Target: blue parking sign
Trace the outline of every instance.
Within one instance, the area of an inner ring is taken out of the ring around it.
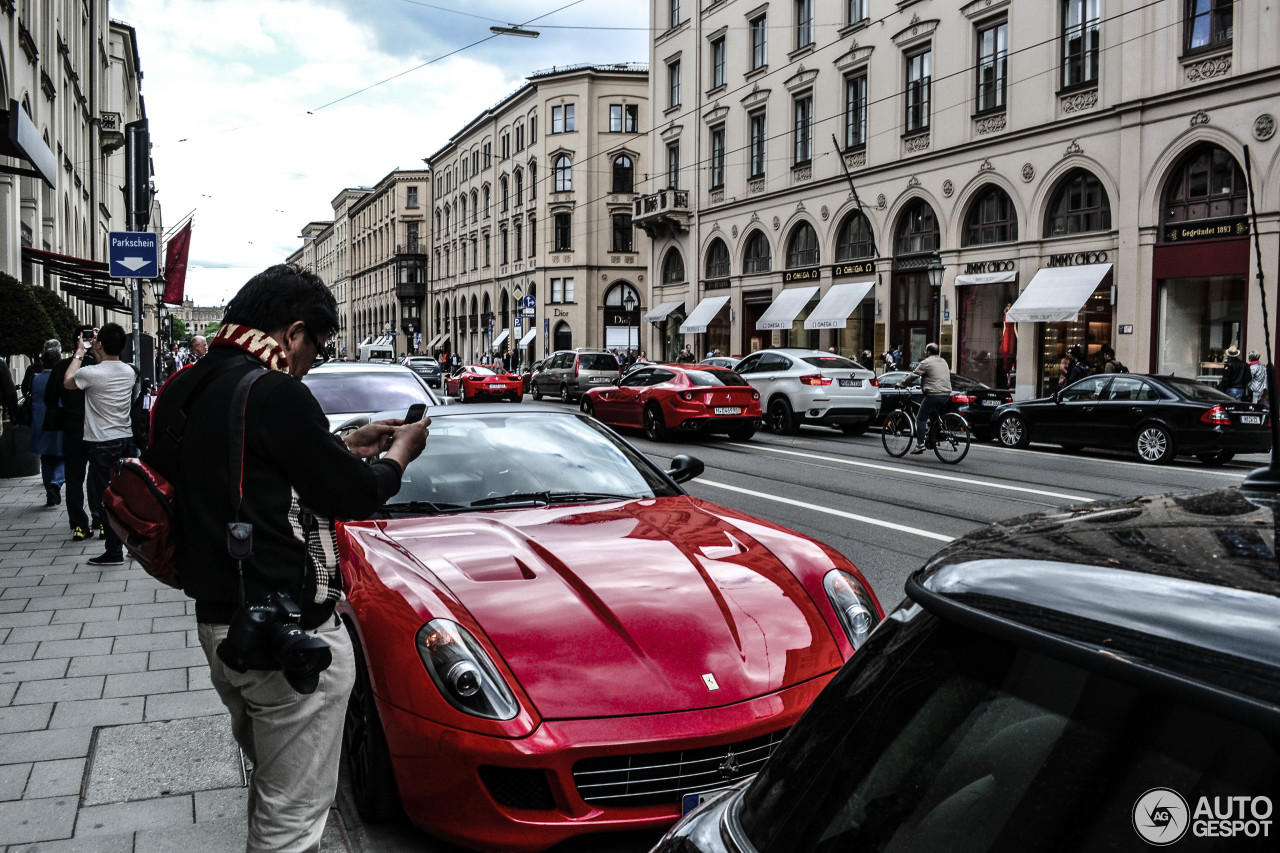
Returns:
[[[158,235],[153,232],[109,232],[109,272],[111,278],[154,278],[159,275],[158,258]]]

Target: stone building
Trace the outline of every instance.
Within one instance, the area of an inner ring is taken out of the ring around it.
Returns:
[[[644,65],[576,65],[535,73],[517,91],[474,118],[427,160],[433,181],[427,351],[455,354],[468,363],[490,355],[515,364],[534,361],[557,349],[577,347],[637,348],[647,283],[647,242],[634,239],[631,222],[635,188],[647,167],[648,74]]]
[[[653,159],[664,165],[641,188],[634,219],[652,240],[647,346],[672,358],[683,342],[736,355],[771,346],[835,347],[848,357],[901,345],[912,362],[937,337],[955,370],[1028,397],[1046,390],[1065,351],[1079,343],[1094,361],[1106,345],[1133,371],[1213,377],[1228,346],[1262,350],[1264,315],[1256,277],[1262,272],[1273,317],[1280,260],[1280,144],[1274,132],[1280,107],[1280,17],[1252,4],[1199,0],[1138,5],[1096,0],[798,0],[782,3],[652,0],[651,85]],[[1245,146],[1250,153],[1257,225],[1247,217]],[[1255,228],[1261,244],[1261,270],[1252,245]]]
[[[345,188],[330,202],[335,216],[333,220],[308,223],[301,232],[303,244],[287,261],[317,273],[333,293],[338,305],[340,324],[339,330],[331,339],[333,355],[339,358],[354,358],[358,355],[355,346],[360,339],[352,340],[351,302],[349,296],[350,273],[349,210],[355,202],[369,193],[370,188]]]

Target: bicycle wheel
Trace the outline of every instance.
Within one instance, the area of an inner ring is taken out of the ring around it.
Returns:
[[[911,447],[914,434],[914,423],[910,415],[901,409],[892,413],[885,422],[882,431],[882,442],[887,453],[894,457],[903,457]]]
[[[972,439],[970,426],[961,415],[954,413],[944,413],[935,423],[938,433],[934,442],[934,452],[940,461],[950,464],[955,464],[961,461],[968,453]]]

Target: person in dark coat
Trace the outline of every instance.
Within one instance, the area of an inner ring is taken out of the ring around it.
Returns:
[[[1226,349],[1223,371],[1218,383],[1217,388],[1237,400],[1243,400],[1250,378],[1249,369],[1240,357],[1240,350],[1234,345]]]
[[[61,427],[52,429],[56,419],[47,417],[46,391],[51,375],[51,370],[60,362],[61,350],[59,341],[51,340],[46,343],[39,363],[42,369],[32,377],[30,396],[32,401],[32,421],[30,427],[30,450],[40,456],[42,480],[46,494],[46,507],[54,507],[61,503],[61,488],[65,481]]]
[[[71,390],[64,387],[65,375],[72,359],[68,357],[63,359],[53,368],[45,394],[46,407],[50,409],[61,408],[63,424],[63,455],[65,474],[65,502],[72,540],[81,541],[92,537],[96,531],[99,539],[106,539],[100,496],[91,489],[88,493],[88,514],[85,507],[86,497],[85,485],[88,469],[88,450],[84,443],[84,391],[77,389]],[[84,364],[97,363],[91,353],[86,353]]]
[[[1069,385],[1092,374],[1092,371],[1087,361],[1082,347],[1078,344],[1071,347],[1069,354],[1071,360],[1071,364],[1067,373],[1066,384]]]

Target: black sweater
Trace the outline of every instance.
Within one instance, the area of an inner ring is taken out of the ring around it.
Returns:
[[[318,606],[307,599],[309,566],[303,541],[296,537],[288,516],[294,491],[301,502],[320,515],[345,520],[367,518],[400,489],[401,470],[395,462],[383,460],[370,465],[350,452],[340,439],[331,434],[320,406],[303,382],[282,372],[268,372],[252,387],[245,413],[244,494],[239,520],[254,524],[253,557],[245,562],[246,596],[252,602],[273,591],[287,593],[301,606],[303,628],[320,625],[332,614],[332,604]],[[230,474],[229,411],[234,388],[246,371],[266,369],[259,360],[231,347],[215,347],[196,365],[177,374],[165,387],[156,404],[154,430],[158,438],[173,424],[177,410],[174,389],[199,379],[230,359],[240,362],[209,381],[187,404],[189,415],[181,441],[176,472],[161,469],[174,483],[177,494],[177,558],[185,592],[197,601],[197,619],[202,622],[228,623],[238,603],[237,566],[228,554],[226,524],[233,519],[234,496]]]

